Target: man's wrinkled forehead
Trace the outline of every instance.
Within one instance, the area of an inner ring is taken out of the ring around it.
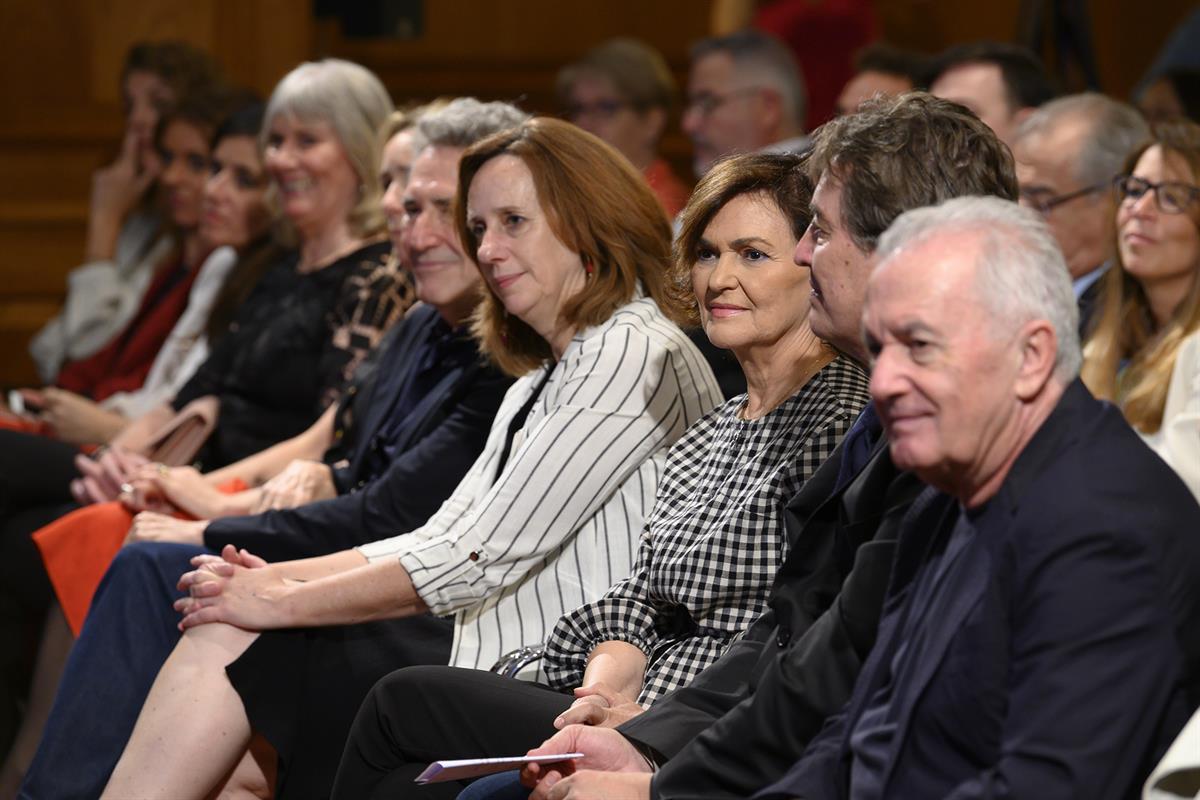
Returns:
[[[418,153],[411,168],[409,183],[405,191],[405,200],[411,200],[440,203],[445,202],[452,204],[457,188],[460,149],[435,146],[427,146]]]

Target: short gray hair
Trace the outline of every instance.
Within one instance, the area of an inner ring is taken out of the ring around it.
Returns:
[[[726,35],[711,37],[697,41],[691,48],[690,55],[693,64],[702,58],[715,53],[727,53],[739,69],[754,72],[757,78],[768,87],[779,92],[785,113],[797,126],[804,127],[807,113],[807,93],[803,75],[792,53],[786,45],[774,36],[754,29],[744,29]]]
[[[1041,136],[1056,125],[1068,120],[1081,119],[1088,123],[1088,131],[1083,138],[1082,145],[1076,156],[1074,177],[1085,186],[1101,185],[1121,172],[1128,154],[1150,137],[1150,129],[1142,115],[1131,106],[1095,92],[1088,92],[1062,97],[1044,104],[1023,121],[1016,133],[1016,140]]]
[[[976,265],[979,297],[997,321],[1019,324],[1035,319],[1045,319],[1052,325],[1058,342],[1054,374],[1064,385],[1078,376],[1081,359],[1078,331],[1078,309],[1069,273],[1057,241],[1041,216],[1010,201],[989,197],[968,196],[948,200],[940,205],[912,210],[900,215],[879,240],[877,251],[878,263],[882,263],[900,250],[926,241],[936,234],[958,232],[979,234],[982,248]]]
[[[376,75],[361,65],[344,60],[331,58],[301,64],[286,75],[275,88],[266,107],[260,145],[264,147],[273,119],[282,114],[307,122],[322,122],[329,125],[342,146],[359,180],[361,195],[348,220],[353,230],[360,235],[377,232],[382,226],[379,131],[394,109],[390,96]]]
[[[482,102],[472,97],[456,98],[440,109],[424,114],[416,125],[414,139],[414,152],[418,152],[429,146],[441,146],[466,148],[489,136],[518,126],[531,117],[513,105],[502,102]]]

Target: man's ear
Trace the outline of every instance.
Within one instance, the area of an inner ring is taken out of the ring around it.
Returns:
[[[668,119],[667,110],[654,106],[640,113],[645,126],[644,130],[645,142],[651,149],[656,149],[659,142],[665,131]]]
[[[1036,111],[1036,107],[1022,107],[1017,109],[1013,115],[1013,128],[1019,127],[1021,123]]]
[[[758,116],[764,139],[762,146],[774,143],[779,140],[783,117],[783,100],[779,91],[769,87],[759,88],[759,103],[761,111]]]
[[[1020,348],[1020,364],[1014,389],[1021,400],[1028,402],[1040,395],[1053,374],[1058,352],[1058,342],[1053,326],[1046,320],[1034,320],[1023,326],[1017,338],[1017,344]]]

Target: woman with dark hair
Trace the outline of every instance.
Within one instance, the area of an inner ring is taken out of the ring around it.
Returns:
[[[121,97],[127,125],[117,161],[93,173],[86,247],[86,263],[68,275],[67,296],[62,310],[30,342],[30,352],[44,381],[52,382],[65,361],[83,359],[97,352],[131,320],[169,241],[163,237],[163,213],[155,207],[155,184],[163,168],[155,147],[155,131],[164,110],[207,100],[224,93],[224,83],[219,66],[208,54],[182,42],[136,43],[127,54],[120,78]]]
[[[792,263],[792,254],[808,223],[811,188],[798,155],[754,153],[718,162],[701,180],[682,214],[670,277],[688,299],[692,315],[715,344],[733,351],[746,373],[749,392],[724,403],[689,428],[671,450],[633,570],[599,599],[566,613],[551,630],[543,658],[544,686],[481,671],[438,667],[409,667],[380,680],[360,710],[339,768],[334,798],[454,797],[461,785],[417,786],[412,780],[430,760],[518,754],[537,745],[556,729],[575,722],[615,726],[693,678],[716,660],[765,609],[768,589],[788,547],[780,507],[828,457],[867,401],[867,378],[861,368],[817,339],[808,326],[809,271]]]
[[[273,249],[266,234],[269,217],[264,198],[265,181],[255,139],[262,120],[263,105],[254,102],[233,112],[211,136],[212,155],[206,158],[200,173],[205,180],[202,205],[196,210],[199,237],[211,252],[198,269],[190,290],[186,290],[187,306],[158,351],[145,382],[137,389],[108,396],[101,404],[63,390],[52,390],[66,400],[46,405],[54,414],[46,414],[58,435],[80,443],[98,441],[108,425],[117,430],[140,411],[167,400],[205,358],[212,318],[241,300],[235,279],[252,279],[261,273],[265,258]],[[12,757],[6,764],[0,789],[15,787],[37,741],[38,721],[45,715],[61,665],[61,647],[45,647],[46,637],[69,639],[60,616],[51,613],[34,679],[30,704]],[[168,187],[172,182],[170,172],[177,163],[183,175],[194,172],[187,154],[168,151]],[[37,578],[38,586],[45,586],[40,565],[21,562],[26,575]],[[88,558],[85,552],[72,552],[64,559],[72,570]],[[189,116],[171,112],[165,119],[166,125]],[[88,543],[94,539],[95,530],[84,531]],[[29,622],[36,624],[41,615],[30,613]],[[188,205],[175,203],[176,210]],[[12,793],[0,790],[0,797]]]
[[[1151,140],[1129,155],[1125,174],[1117,180],[1117,264],[1104,276],[1100,312],[1085,346],[1081,377],[1096,396],[1117,402],[1130,423],[1200,498],[1200,125],[1184,121],[1162,123],[1153,129]]]
[[[678,307],[668,290],[669,226],[650,190],[632,166],[601,141],[560,120],[538,119],[470,146],[459,165],[456,221],[467,253],[475,259],[488,287],[473,326],[482,350],[504,370],[519,377],[499,409],[483,452],[447,501],[424,525],[402,535],[325,557],[270,565],[227,547],[223,559],[206,559],[180,581],[191,593],[179,602],[186,634],[161,670],[104,796],[205,796],[239,762],[254,732],[262,733],[278,754],[280,796],[321,794],[328,790],[354,710],[375,680],[396,666],[370,656],[385,634],[357,622],[456,612],[452,664],[486,667],[511,647],[542,641],[564,611],[595,598],[628,570],[671,443],[721,399],[709,368],[674,322]],[[202,717],[185,713],[177,689],[185,683],[187,695],[207,709]]]
[[[271,250],[267,229],[270,218],[264,199],[266,182],[254,140],[261,125],[263,106],[256,102],[234,111],[211,135],[213,146],[226,150],[202,161],[198,150],[182,153],[164,150],[162,159],[167,165],[161,181],[175,212],[186,206],[172,187],[177,173],[208,181],[210,164],[216,173],[227,175],[218,186],[204,189],[203,209],[198,209],[196,230],[199,246],[209,253],[195,273],[194,281],[186,293],[186,306],[160,344],[163,325],[139,335],[140,361],[122,366],[118,356],[129,350],[128,334],[112,343],[103,355],[65,365],[60,373],[59,386],[25,392],[27,403],[41,409],[38,418],[46,432],[66,442],[82,445],[107,443],[133,419],[173,396],[207,356],[209,338],[216,339],[231,320],[234,310],[260,276]],[[152,292],[142,304],[154,304],[156,316],[167,322],[172,305],[164,304],[161,295]],[[166,126],[190,122],[204,124],[185,108],[167,115]],[[193,186],[187,196],[201,197]],[[185,240],[181,250],[196,249]]]

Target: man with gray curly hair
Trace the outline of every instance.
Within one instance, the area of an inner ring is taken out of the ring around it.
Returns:
[[[510,104],[496,101],[484,103],[472,97],[462,97],[453,100],[443,107],[422,116],[416,126],[413,148],[417,153],[429,146],[449,147],[463,150],[488,136],[517,126],[529,119],[529,115]]]
[[[846,707],[829,721],[785,779],[757,795],[762,798],[995,797],[1130,798],[1195,707],[1200,644],[1192,632],[1199,629],[1200,510],[1181,481],[1139,440],[1115,407],[1095,400],[1077,378],[1079,360],[1074,299],[1063,259],[1047,226],[1033,212],[993,198],[968,197],[905,213],[880,238],[863,314],[864,339],[872,360],[871,392],[897,468],[910,470],[931,487],[917,499],[902,526],[878,636]]]

